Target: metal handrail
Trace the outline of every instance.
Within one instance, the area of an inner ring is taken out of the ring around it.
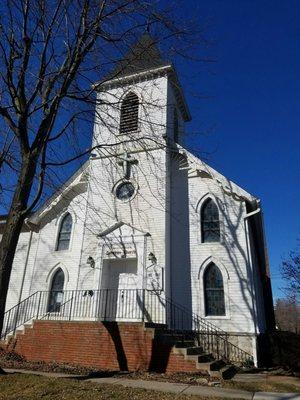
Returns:
[[[185,307],[176,303],[168,298],[166,298],[166,304],[169,304],[173,309],[180,310],[181,314],[181,319],[172,318],[166,328],[172,327],[172,332],[175,336],[179,332],[184,332],[185,336],[189,336],[194,340],[208,352],[212,353],[212,355],[218,359],[222,358],[228,362],[253,363],[253,356],[247,352],[230,342],[228,338],[229,334],[210,322],[190,311]]]
[[[32,316],[28,317],[27,308],[28,302],[32,300],[36,297],[39,292],[35,292],[29,296],[10,309],[6,311],[4,315],[2,332],[0,336],[0,340],[4,338],[11,332],[15,332],[17,328],[32,319]],[[18,323],[20,315],[20,310],[23,310],[21,317],[21,322]]]
[[[144,289],[101,289],[97,290],[37,291],[5,313],[1,339],[5,338],[9,333],[15,333],[17,328],[31,320],[45,319],[52,320],[79,320],[126,321],[140,321],[158,324],[164,329],[168,329],[175,334],[179,332],[190,337],[207,351],[211,353],[216,357],[235,362],[246,362],[254,359],[251,355],[232,343],[228,339],[229,334],[210,322],[194,313],[186,307],[177,303],[165,296],[164,292]],[[53,309],[50,309],[49,298],[56,293],[59,300]]]

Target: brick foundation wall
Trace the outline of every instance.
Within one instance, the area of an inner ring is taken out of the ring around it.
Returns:
[[[183,356],[172,352],[172,346],[154,339],[154,330],[146,328],[142,323],[91,322],[35,321],[32,328],[26,327],[24,334],[20,333],[7,346],[7,350],[13,350],[23,356],[30,361],[39,361],[65,363],[95,367],[101,369],[134,371],[139,370],[146,370],[160,372],[193,372],[197,371],[195,363],[191,361],[185,360]]]

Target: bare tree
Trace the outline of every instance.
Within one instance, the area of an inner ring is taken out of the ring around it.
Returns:
[[[300,307],[298,303],[294,300],[288,299],[277,299],[275,307],[275,312],[276,322],[278,329],[284,331],[288,331],[296,333],[300,333]]]
[[[7,217],[0,246],[0,333],[2,328],[5,305],[12,265],[20,233],[25,220],[36,207],[55,174],[55,168],[65,165],[89,154],[92,149],[86,147],[87,140],[83,134],[75,136],[77,129],[81,126],[81,132],[91,127],[92,117],[97,99],[92,83],[104,77],[112,66],[124,53],[132,42],[146,30],[154,28],[160,38],[185,37],[188,33],[180,20],[180,30],[171,18],[168,10],[161,9],[160,2],[156,3],[139,0],[52,0],[8,0],[1,6],[0,29],[0,116],[2,125],[5,129],[1,139],[0,168],[2,178],[1,191],[6,192],[3,197],[8,205]],[[106,148],[106,144],[101,142],[96,148]],[[73,144],[66,148],[66,143]]]
[[[289,256],[285,259],[284,259],[282,263],[281,270],[282,277],[286,283],[284,290],[288,297],[293,300],[299,302],[300,290],[300,253],[298,248],[297,250],[290,252]]]

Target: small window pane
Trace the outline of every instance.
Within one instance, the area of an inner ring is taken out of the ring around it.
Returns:
[[[212,199],[208,199],[202,206],[201,215],[201,224],[202,238],[202,242],[206,243],[207,242],[216,242],[220,241],[220,228],[219,213],[218,209],[216,205]]]
[[[211,263],[207,268],[204,275],[204,280],[205,302],[205,312],[207,316],[225,316],[225,304],[224,295],[223,278],[220,270],[215,264]]]
[[[67,250],[69,247],[70,240],[72,227],[72,218],[70,214],[68,213],[63,219],[60,228],[57,245],[57,250]]]

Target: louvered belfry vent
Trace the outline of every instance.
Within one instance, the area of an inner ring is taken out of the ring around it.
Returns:
[[[129,92],[125,97],[122,102],[121,106],[120,125],[120,134],[126,134],[132,132],[137,131],[138,127],[139,100],[137,95],[133,92]]]

